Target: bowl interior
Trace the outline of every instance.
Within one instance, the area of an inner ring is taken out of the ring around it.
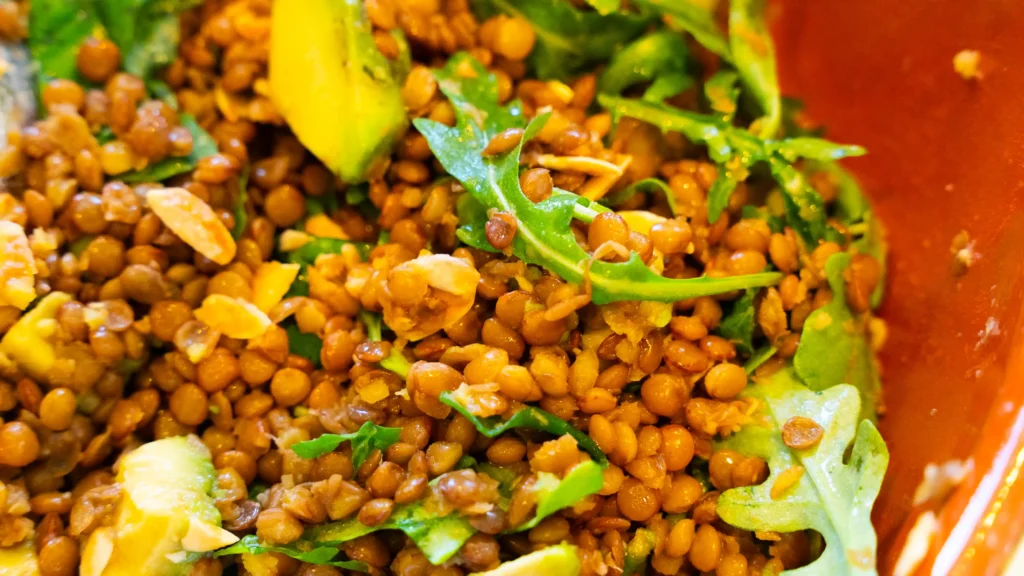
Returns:
[[[880,315],[888,322],[889,339],[882,355],[886,412],[880,426],[891,451],[889,474],[873,513],[879,535],[881,568],[887,573],[895,562],[912,508],[911,499],[926,463],[974,456],[975,469],[942,514],[942,537],[972,518],[977,509],[962,514],[992,464],[1010,443],[1016,448],[1020,433],[1011,429],[1019,414],[1024,382],[1019,365],[1007,361],[1024,351],[1020,338],[1024,287],[1024,110],[1024,68],[1018,65],[1024,33],[1024,3],[1013,0],[902,0],[817,0],[812,2],[782,1],[776,23],[781,78],[786,93],[803,97],[810,117],[827,127],[829,139],[867,146],[869,156],[848,163],[861,179],[889,231],[891,259],[887,298]],[[988,542],[970,544],[976,526],[961,529],[958,537],[984,553],[956,570],[1001,566],[1003,551],[1019,534],[1019,522],[1003,519],[1010,537],[990,527]],[[964,229],[970,235],[978,259],[963,276],[952,273],[951,240]],[[985,76],[979,81],[966,81],[953,71],[952,58],[961,49],[980,50]],[[1005,487],[1006,466],[995,466],[995,484]]]

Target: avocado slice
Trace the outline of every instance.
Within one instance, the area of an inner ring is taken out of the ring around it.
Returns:
[[[122,499],[118,506],[113,526],[98,529],[91,534],[83,552],[80,568],[80,576],[186,576],[192,571],[187,553],[211,551],[234,543],[238,538],[220,527],[221,519],[212,497],[216,475],[208,450],[196,436],[167,438],[145,444],[123,458],[117,480],[122,487]]]
[[[580,562],[575,546],[567,544],[560,544],[536,551],[512,561],[502,563],[498,568],[482,573],[476,573],[469,576],[520,576],[524,575],[537,576],[578,576],[580,572]]]
[[[39,576],[38,559],[34,550],[33,539],[29,538],[22,544],[16,547],[10,548],[0,548],[0,574],[7,576]]]
[[[272,10],[269,82],[271,99],[300,141],[330,169],[348,183],[363,182],[379,162],[384,162],[408,125],[399,81],[394,77],[389,60],[379,52],[373,39],[371,26],[360,0],[290,0],[274,3]]]
[[[72,296],[62,292],[52,292],[40,299],[36,306],[23,315],[10,329],[0,342],[0,352],[6,360],[13,361],[27,374],[37,380],[48,381],[48,374],[52,369],[56,360],[56,352],[49,338],[56,326],[56,314],[62,305],[72,300]]]

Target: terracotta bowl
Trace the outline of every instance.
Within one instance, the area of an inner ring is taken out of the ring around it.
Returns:
[[[892,453],[886,483],[873,511],[880,541],[879,560],[882,573],[891,573],[907,531],[920,512],[910,504],[926,463],[971,458],[975,467],[939,512],[940,531],[920,574],[999,574],[1020,540],[1024,521],[1024,482],[1017,482],[1024,467],[1024,122],[1024,3],[1019,0],[789,0],[781,2],[775,23],[784,92],[804,98],[809,116],[828,127],[830,139],[866,145],[870,155],[847,164],[862,179],[890,233],[891,263],[887,300],[880,314],[889,322],[889,340],[882,356],[887,411],[880,425]],[[962,230],[967,231],[980,258],[963,277],[952,273],[951,241]],[[979,81],[966,81],[953,72],[952,57],[962,49],[980,50],[985,76]]]

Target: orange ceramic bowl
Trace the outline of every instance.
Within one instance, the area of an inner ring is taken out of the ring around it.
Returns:
[[[1000,574],[1024,529],[1024,481],[1017,482],[1024,467],[1024,207],[1024,2],[1019,0],[790,0],[779,3],[775,23],[784,92],[804,98],[809,116],[827,127],[830,139],[866,145],[870,155],[847,164],[859,175],[889,231],[891,259],[887,300],[880,315],[888,321],[889,341],[882,355],[887,411],[880,425],[891,451],[889,473],[873,512],[880,542],[880,571],[891,573],[907,531],[919,514],[910,504],[926,463],[973,458],[974,468],[939,513],[941,529],[920,574]],[[951,273],[951,241],[962,229],[968,232],[980,257],[963,277]],[[966,81],[953,72],[952,57],[962,49],[980,50],[985,75],[979,82]]]

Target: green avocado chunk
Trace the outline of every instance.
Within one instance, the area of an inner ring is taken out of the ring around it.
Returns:
[[[473,574],[470,576],[578,576],[580,572],[580,562],[575,545],[561,544],[539,550],[514,560],[502,563],[499,567],[486,572]]]
[[[122,491],[114,525],[98,529],[90,535],[83,552],[80,567],[80,576],[187,576],[192,571],[188,553],[210,551],[235,543],[238,538],[220,527],[221,519],[213,498],[216,475],[209,451],[197,437],[189,436],[168,438],[148,443],[131,452],[122,459],[117,479]]]
[[[387,158],[408,124],[399,81],[394,76],[391,62],[379,52],[373,39],[371,25],[359,0],[287,0],[273,4],[269,76],[271,99],[300,141],[330,169],[348,183],[360,183]]]

